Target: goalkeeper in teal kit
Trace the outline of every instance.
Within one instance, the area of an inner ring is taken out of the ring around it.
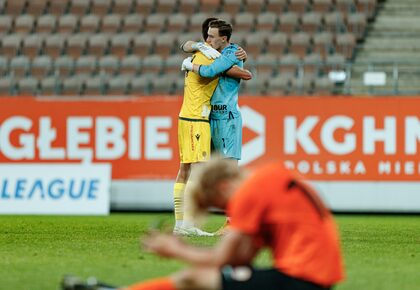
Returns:
[[[232,26],[223,20],[214,20],[209,24],[208,37],[207,42],[215,49],[221,52],[221,57],[217,58],[211,65],[200,65],[192,64],[191,58],[187,58],[183,61],[182,68],[186,70],[193,71],[204,77],[214,77],[219,75],[219,82],[211,99],[211,111],[210,115],[212,143],[215,151],[224,157],[239,160],[241,159],[242,131],[242,119],[238,104],[238,96],[240,80],[226,76],[222,73],[234,66],[243,67],[243,61],[237,59],[235,55],[238,46],[229,42],[232,32]]]

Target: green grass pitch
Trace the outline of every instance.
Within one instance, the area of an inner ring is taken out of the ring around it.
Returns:
[[[125,285],[142,280],[167,274],[187,266],[179,262],[165,259],[143,252],[139,248],[139,236],[144,233],[155,220],[172,218],[172,214],[142,214],[112,214],[107,217],[20,216],[0,216],[0,289],[9,290],[56,290],[62,274],[71,273],[85,278],[92,276],[117,285]],[[335,289],[342,290],[415,290],[420,288],[420,216],[401,216],[337,215],[336,219],[340,229],[346,267],[347,280]],[[224,221],[222,216],[211,216],[206,226],[208,230],[214,230]],[[192,243],[205,246],[214,244],[218,238],[189,238]],[[263,252],[257,259],[256,264],[262,266],[269,264],[269,255]]]

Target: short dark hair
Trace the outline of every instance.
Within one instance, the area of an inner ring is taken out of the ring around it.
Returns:
[[[214,20],[209,23],[209,28],[218,28],[219,34],[219,36],[225,36],[227,37],[227,41],[229,41],[231,37],[233,29],[232,30],[232,25],[223,20],[217,19],[218,20]]]
[[[202,24],[202,35],[205,42],[208,37],[208,31],[209,25],[212,21],[217,20],[219,19],[214,17],[210,17],[205,20],[204,21]]]

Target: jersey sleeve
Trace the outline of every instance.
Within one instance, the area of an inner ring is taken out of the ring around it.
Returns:
[[[257,176],[244,183],[238,191],[237,191],[229,204],[228,210],[228,214],[230,218],[230,224],[232,228],[247,234],[254,234],[258,232],[265,212],[268,206],[268,202],[263,193],[264,189],[261,182],[261,176]]]
[[[201,65],[199,71],[199,75],[203,77],[207,77],[211,78],[216,76],[228,70],[229,69],[238,62],[238,59],[237,59],[235,54],[236,48],[229,48],[224,51],[221,56],[214,61],[211,65]]]

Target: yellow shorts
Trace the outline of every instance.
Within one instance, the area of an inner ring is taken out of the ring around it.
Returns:
[[[210,123],[204,120],[184,119],[178,119],[178,139],[180,158],[180,163],[194,163],[199,162],[208,161],[210,157],[211,136],[210,129]]]

